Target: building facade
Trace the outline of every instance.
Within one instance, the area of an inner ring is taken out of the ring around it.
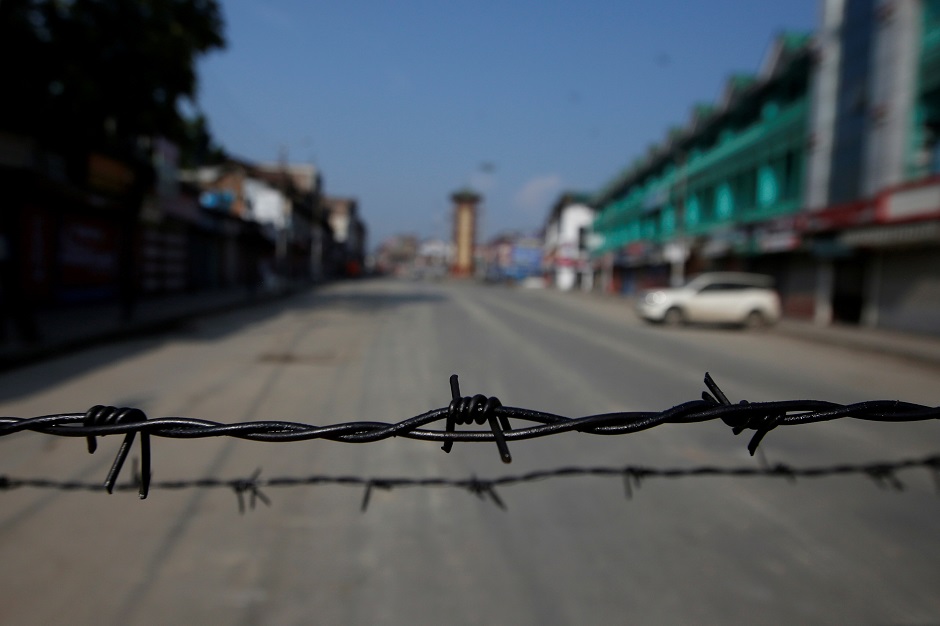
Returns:
[[[335,243],[331,257],[331,274],[340,276],[357,277],[361,275],[364,269],[367,239],[367,232],[365,224],[360,217],[358,202],[355,198],[331,197],[324,197],[321,204],[325,217],[331,228]]]
[[[819,323],[840,322],[911,331],[940,334],[940,0],[829,0],[823,4],[823,17],[819,37],[819,61],[814,79],[815,94],[812,133],[818,144],[811,163],[811,181],[806,190],[805,235],[817,258],[817,287],[814,316]]]
[[[201,247],[194,265],[208,277],[207,286],[226,286],[243,283],[257,284],[263,287],[276,288],[292,282],[304,282],[321,278],[325,261],[323,241],[332,239],[328,226],[320,220],[321,178],[314,166],[302,164],[256,164],[230,159],[218,166],[204,167],[180,172],[181,179],[197,190],[206,223],[218,224],[226,235],[221,241],[214,241]]]
[[[593,252],[598,283],[604,290],[631,293],[649,287],[683,283],[688,275],[711,269],[739,270],[756,269],[775,275],[786,306],[796,315],[805,307],[805,291],[811,291],[800,277],[802,252],[794,218],[802,207],[809,115],[809,80],[813,57],[810,37],[805,34],[782,34],[775,39],[757,75],[735,75],[728,79],[719,102],[694,106],[688,125],[672,129],[666,138],[593,197],[592,204],[600,210],[594,224]]]
[[[593,273],[590,266],[588,252],[588,237],[595,214],[594,209],[588,204],[590,199],[588,194],[567,192],[562,194],[552,207],[545,227],[544,238],[544,268],[552,285],[563,292],[578,288],[588,290],[592,288]]]
[[[772,275],[781,294],[785,315],[816,320],[820,324],[841,323],[940,334],[940,0],[823,0],[817,34],[782,34],[774,40],[757,76],[731,76],[718,103],[695,106],[689,123],[675,130],[591,199],[599,211],[594,227],[593,260],[600,287],[628,294],[649,286],[681,282],[690,274],[719,269],[755,271]]]

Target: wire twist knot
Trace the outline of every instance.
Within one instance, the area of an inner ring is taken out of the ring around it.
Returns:
[[[88,427],[138,423],[147,422],[147,417],[143,411],[136,408],[95,405],[86,412],[83,418],[83,426]],[[119,473],[127,457],[134,439],[136,431],[132,430],[127,432],[113,463],[106,477],[104,485],[108,493],[112,493]],[[139,489],[139,497],[144,500],[148,495],[151,475],[150,446],[150,435],[145,431],[141,430],[141,464],[142,468]],[[96,436],[87,436],[88,451],[93,454],[97,448]]]
[[[495,409],[503,406],[497,397],[487,397],[481,394],[477,394],[471,397],[459,397],[452,400],[448,408],[448,418],[453,420],[456,425],[477,423],[475,424],[482,425],[495,415]]]
[[[455,374],[450,377],[450,383],[452,394],[452,399],[448,407],[446,426],[446,432],[454,432],[456,424],[470,424],[474,423],[481,425],[488,422],[493,433],[502,461],[509,464],[512,459],[503,433],[511,428],[508,418],[497,415],[497,409],[503,406],[497,397],[487,397],[481,394],[477,394],[471,397],[461,397],[459,387],[458,376]],[[441,448],[448,453],[452,450],[453,440],[447,440]]]
[[[735,415],[722,415],[721,419],[727,425],[731,427],[734,435],[738,435],[748,429],[756,431],[747,446],[752,457],[765,435],[780,424],[784,413],[769,413],[767,414]],[[714,381],[710,374],[706,372],[704,382],[713,395],[703,391],[702,397],[705,401],[717,405],[730,406],[732,403]],[[739,403],[743,405],[749,404],[745,399]]]

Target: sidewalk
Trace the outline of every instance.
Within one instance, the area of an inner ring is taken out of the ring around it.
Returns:
[[[809,321],[784,318],[775,327],[775,332],[804,340],[866,351],[875,354],[887,355],[915,360],[940,367],[940,336],[924,334],[918,334],[882,329],[836,324],[828,326],[819,326]]]
[[[296,293],[307,286],[286,286],[278,290],[258,291],[251,295],[244,287],[141,298],[132,320],[122,320],[120,304],[114,302],[39,311],[36,316],[36,324],[40,339],[31,343],[22,341],[12,321],[4,320],[6,341],[0,343],[0,369],[14,367],[99,343],[154,332],[193,317],[267,302]]]

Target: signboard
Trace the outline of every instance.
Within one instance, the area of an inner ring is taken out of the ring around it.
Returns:
[[[78,301],[95,300],[111,296],[116,292],[118,269],[118,230],[116,226],[104,220],[66,216],[63,220],[59,234],[59,264],[61,268],[62,289],[59,295],[62,301]]]
[[[224,212],[229,212],[235,199],[234,193],[228,190],[217,190],[213,191],[205,191],[200,195],[199,200],[200,205],[207,209],[216,210]]]
[[[757,248],[762,252],[769,253],[790,251],[799,247],[801,241],[799,236],[794,231],[781,231],[777,232],[759,232],[755,233],[755,243]]]
[[[117,195],[127,192],[135,181],[135,175],[131,168],[118,160],[99,154],[91,153],[88,160],[88,186],[94,190]]]
[[[517,246],[512,247],[510,259],[510,264],[506,271],[507,276],[518,279],[541,274],[542,268],[542,249],[539,247]]]
[[[940,181],[932,184],[907,188],[895,191],[889,195],[885,203],[884,216],[885,220],[901,220],[940,215]]]
[[[805,228],[810,231],[822,231],[833,230],[870,223],[875,219],[874,207],[867,201],[833,207],[819,211],[807,213],[804,217]]]
[[[682,242],[669,242],[663,246],[663,258],[670,263],[679,263],[687,260],[689,253],[688,246]]]

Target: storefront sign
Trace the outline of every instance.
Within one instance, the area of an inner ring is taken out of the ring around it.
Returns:
[[[234,193],[229,190],[212,190],[205,191],[200,195],[199,200],[200,205],[205,208],[222,212],[228,212],[230,211],[235,199]]]
[[[60,299],[67,301],[92,300],[110,296],[115,292],[117,280],[118,260],[118,236],[117,227],[107,221],[75,217],[65,217],[59,235],[59,262],[61,269],[61,286]]]
[[[116,159],[93,153],[89,155],[88,166],[88,186],[95,190],[110,194],[121,194],[127,192],[135,181],[135,175],[131,168]]]
[[[940,215],[940,181],[934,181],[930,184],[896,190],[885,197],[881,217],[886,221],[903,220],[927,217],[933,215]]]
[[[663,258],[670,263],[678,263],[683,262],[688,258],[689,254],[688,246],[684,243],[678,242],[671,242],[664,245],[663,250]]]
[[[813,232],[841,229],[873,222],[875,218],[874,206],[868,201],[863,201],[829,208],[820,211],[810,212],[803,216],[804,222],[804,229]]]
[[[801,242],[799,235],[793,231],[783,231],[779,232],[759,232],[755,233],[754,241],[757,248],[760,252],[770,253],[791,251],[799,247]]]

